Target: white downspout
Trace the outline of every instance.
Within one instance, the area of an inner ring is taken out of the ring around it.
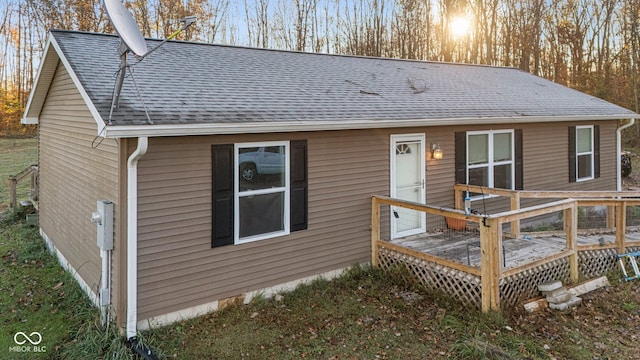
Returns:
[[[635,124],[635,119],[631,118],[629,123],[617,128],[616,133],[617,157],[616,156],[617,162],[617,191],[622,191],[622,179],[621,162],[622,144],[621,131]]]
[[[127,315],[126,334],[128,339],[135,337],[137,332],[137,164],[139,159],[147,152],[148,144],[148,137],[139,137],[136,150],[132,153],[128,159],[127,168],[127,265]]]

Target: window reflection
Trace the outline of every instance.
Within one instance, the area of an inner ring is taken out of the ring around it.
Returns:
[[[578,127],[576,130],[576,145],[577,167],[577,179],[589,179],[593,177],[593,126],[587,126],[585,127]]]
[[[514,176],[513,155],[514,151],[513,142],[513,131],[509,130],[503,130],[495,131],[492,130],[484,132],[477,132],[469,133],[467,137],[467,166],[468,176],[467,183],[471,185],[499,188],[513,189],[513,181]]]
[[[238,152],[239,189],[243,191],[266,189],[285,186],[285,146],[269,146],[267,147],[252,147],[240,148]]]
[[[289,195],[288,182],[288,144],[283,142],[276,142],[259,144],[254,143],[238,144],[236,148],[237,160],[236,164],[237,180],[235,193],[237,206],[236,221],[237,241],[244,242],[267,238],[288,232],[289,205],[287,200]]]

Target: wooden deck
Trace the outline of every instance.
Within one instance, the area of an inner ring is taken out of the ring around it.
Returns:
[[[476,231],[453,231],[446,230],[425,233],[391,240],[391,243],[417,251],[439,257],[476,268],[480,268],[481,259],[480,246],[480,233]],[[503,249],[503,269],[515,268],[525,264],[546,258],[565,249],[567,244],[563,232],[548,232],[546,233],[524,233],[517,239],[503,237],[502,245]],[[608,232],[604,233],[578,234],[578,246],[603,246],[615,244],[616,238],[615,232]],[[633,231],[627,230],[626,235],[627,241],[640,241],[640,229],[634,229]]]
[[[499,310],[504,306],[515,306],[521,301],[539,295],[538,284],[550,281],[577,282],[579,278],[600,276],[617,267],[617,254],[640,249],[640,194],[615,192],[521,192],[492,189],[491,195],[510,197],[511,210],[486,215],[466,214],[462,211],[379,196],[372,196],[372,265],[387,268],[402,264],[425,286],[443,291],[466,304],[479,307],[484,312]],[[426,232],[389,241],[393,223],[388,223],[390,207],[398,207],[423,212],[426,218]],[[561,199],[521,208],[520,197],[547,199]],[[456,197],[456,208],[463,207],[459,193]]]

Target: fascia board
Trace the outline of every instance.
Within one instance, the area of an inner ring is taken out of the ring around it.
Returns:
[[[599,121],[629,119],[640,119],[640,114],[621,114],[619,115],[565,116],[529,117],[464,118],[429,119],[387,120],[335,121],[267,122],[234,124],[236,123],[217,123],[166,125],[118,125],[106,126],[100,136],[107,138],[125,138],[145,136],[152,137],[203,135],[217,135],[257,133],[292,132],[339,130],[348,130],[386,128],[419,127],[504,124],[536,123],[590,121]]]

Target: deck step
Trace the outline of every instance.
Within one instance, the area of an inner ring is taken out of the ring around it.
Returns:
[[[538,290],[542,292],[551,292],[562,288],[563,286],[561,281],[555,280],[538,285]]]
[[[581,298],[571,293],[559,280],[555,280],[538,285],[538,289],[544,295],[550,309],[557,310],[566,310],[577,306],[583,302]]]
[[[573,298],[601,288],[611,286],[606,276],[601,276],[603,277],[588,280],[573,287],[567,289],[572,296],[569,302],[570,303]],[[549,303],[546,298],[539,298],[529,302],[524,305],[525,310],[530,313],[543,309],[549,306]],[[561,300],[559,299],[551,299],[554,300]]]

